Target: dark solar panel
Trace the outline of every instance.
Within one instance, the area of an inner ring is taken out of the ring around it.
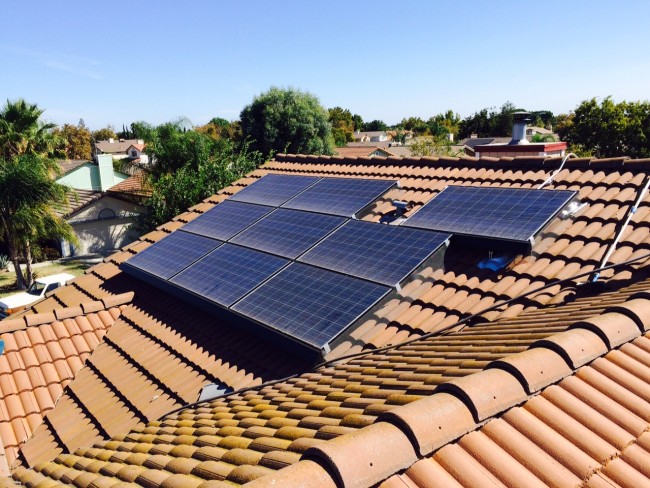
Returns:
[[[128,260],[126,264],[144,271],[163,279],[167,279],[180,271],[211,251],[222,245],[220,241],[180,231],[176,231]]]
[[[287,264],[288,260],[269,254],[226,243],[171,279],[171,282],[210,300],[227,307],[243,296]]]
[[[319,349],[326,345],[387,294],[391,288],[299,263],[293,263],[233,306],[234,310],[250,318]]]
[[[526,242],[543,228],[577,193],[573,191],[450,186],[441,192],[405,222],[403,226],[423,228],[453,233],[516,241]]]
[[[319,177],[300,176],[277,174],[268,174],[257,181],[233,195],[230,200],[267,205],[276,207],[281,205],[319,180]]]
[[[377,199],[397,183],[396,181],[363,179],[327,178],[323,178],[312,186],[283,205],[282,207],[343,216],[352,217]]]
[[[449,234],[417,229],[406,228],[359,221],[349,221],[304,255],[299,260],[307,263],[385,284],[391,286],[396,286],[402,281],[449,238]]]
[[[272,211],[272,207],[229,201],[224,201],[189,223],[184,226],[182,230],[205,236],[223,240],[227,240]]]
[[[232,242],[294,259],[318,242],[346,220],[342,217],[285,209],[277,209],[235,237]]]

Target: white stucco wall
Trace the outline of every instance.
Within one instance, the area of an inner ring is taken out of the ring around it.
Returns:
[[[67,219],[72,226],[79,241],[78,245],[72,246],[68,243],[62,243],[62,252],[63,256],[76,255],[82,255],[92,253],[105,253],[124,246],[138,238],[138,232],[130,229],[131,224],[135,222],[138,215],[143,211],[143,207],[108,196],[103,197],[92,203]],[[112,209],[116,217],[99,220],[99,214],[104,209]]]

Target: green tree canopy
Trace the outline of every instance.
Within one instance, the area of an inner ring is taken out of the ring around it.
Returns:
[[[273,86],[270,90],[256,97],[251,104],[243,109],[240,116],[243,136],[251,140],[251,148],[266,155],[279,152],[314,154],[331,154],[333,149],[333,139],[327,111],[322,107],[317,97],[309,93],[294,89],[282,89]]]
[[[340,107],[336,107],[328,109],[329,116],[329,120],[332,126],[332,131],[335,143],[337,147],[342,147],[348,142],[352,142],[354,139],[355,124],[352,113],[348,109],[344,109]]]
[[[610,96],[598,103],[596,98],[584,101],[577,107],[575,111],[567,116],[558,116],[558,123],[557,130],[561,140],[568,142],[571,150],[582,154],[589,153],[599,157],[605,157],[628,156],[638,158],[650,157],[650,102],[644,101],[615,103]]]
[[[148,179],[153,189],[153,194],[146,204],[148,212],[141,218],[141,230],[148,231],[165,222],[245,175],[263,162],[262,156],[259,152],[251,151],[248,143],[241,143],[228,139],[215,139],[206,134],[191,130],[185,131],[175,123],[167,123],[157,128],[155,137],[148,149],[154,163],[149,168]]]
[[[92,138],[91,133],[86,127],[82,120],[77,126],[70,124],[65,124],[60,128],[55,128],[52,133],[59,141],[58,149],[62,152],[67,159],[83,159],[87,160],[91,159],[92,151]]]
[[[92,136],[95,142],[100,141],[105,141],[111,139],[111,138],[116,139],[117,135],[113,126],[108,124],[106,127],[92,132]]]
[[[381,120],[374,120],[363,124],[362,130],[371,132],[372,131],[386,131],[388,128],[387,124],[386,124]]]
[[[480,137],[504,137],[512,135],[513,113],[521,109],[516,108],[511,102],[505,102],[498,112],[492,108],[488,109],[484,109],[460,121],[458,134],[459,138],[464,138],[469,137],[473,134],[477,134]]]
[[[30,104],[22,99],[13,102],[7,101],[0,111],[0,155],[7,159],[23,154],[50,154],[54,148],[57,139],[51,134],[55,124],[43,123],[40,118],[44,111],[35,104]]]

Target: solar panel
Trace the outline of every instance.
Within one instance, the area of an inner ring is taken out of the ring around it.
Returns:
[[[286,265],[290,261],[273,255],[226,243],[171,279],[171,282],[219,304],[227,307],[243,296]]]
[[[294,259],[318,242],[346,220],[340,217],[286,209],[277,209],[235,237],[231,242]]]
[[[390,180],[329,178],[323,178],[312,186],[283,205],[282,207],[349,217],[353,217],[359,212],[377,199],[398,182]]]
[[[353,220],[349,221],[300,258],[300,261],[391,286],[395,286],[400,283],[450,238],[449,234],[417,229],[405,228]]]
[[[389,287],[294,262],[281,272],[235,304],[232,309],[250,318],[313,347],[320,349],[331,341],[386,295],[390,291]]]
[[[514,241],[526,242],[537,233],[576,195],[575,191],[474,187],[448,186],[401,225],[454,233]]]
[[[220,241],[180,231],[176,231],[158,242],[129,259],[125,264],[144,271],[163,279],[167,279],[191,264],[206,254],[222,245]]]
[[[252,184],[233,195],[230,200],[267,205],[278,207],[319,180],[320,177],[299,176],[278,174],[267,174]]]
[[[199,217],[184,226],[182,230],[205,236],[223,240],[227,240],[272,211],[272,207],[229,201],[227,200],[217,205]]]

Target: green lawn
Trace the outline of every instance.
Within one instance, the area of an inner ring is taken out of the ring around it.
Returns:
[[[46,266],[35,268],[36,277],[42,277],[60,273],[68,273],[77,276],[83,274],[85,270],[92,265],[75,261],[69,261],[65,263],[55,262]],[[0,271],[0,298],[19,292],[15,287],[16,283],[15,272]]]

